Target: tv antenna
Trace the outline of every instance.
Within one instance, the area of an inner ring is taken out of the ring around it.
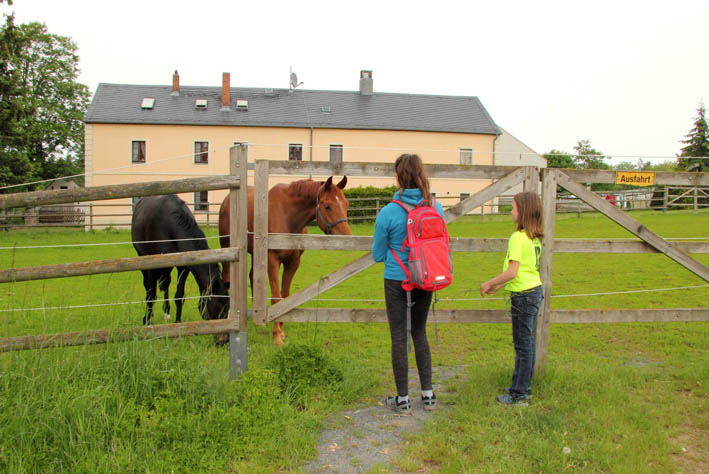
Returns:
[[[303,84],[303,82],[298,83],[298,79],[296,73],[292,71],[292,66],[290,69],[290,90],[297,88],[298,86]]]

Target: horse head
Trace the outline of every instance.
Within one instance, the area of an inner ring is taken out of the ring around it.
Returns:
[[[340,182],[333,186],[333,177],[331,176],[318,188],[316,200],[316,221],[325,234],[352,235],[348,223],[347,212],[348,214],[349,203],[342,191],[345,187],[348,179],[345,175]]]
[[[207,320],[218,319],[223,319],[227,317],[229,309],[228,286],[218,275],[211,280],[211,284],[204,291],[198,305],[200,313],[203,319]]]

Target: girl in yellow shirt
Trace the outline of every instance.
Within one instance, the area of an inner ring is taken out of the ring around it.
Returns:
[[[503,272],[494,278],[483,283],[480,288],[481,295],[494,294],[504,285],[506,290],[511,291],[511,310],[513,337],[515,353],[515,364],[511,386],[506,389],[505,393],[497,397],[497,402],[505,404],[526,404],[531,394],[531,382],[536,355],[535,348],[535,335],[538,312],[543,298],[542,284],[539,274],[539,264],[541,253],[541,239],[543,239],[541,201],[535,193],[523,192],[515,195],[513,199],[512,217],[518,228],[509,239],[507,255],[503,264]]]

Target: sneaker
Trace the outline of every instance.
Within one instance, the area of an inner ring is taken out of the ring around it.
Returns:
[[[424,410],[428,411],[432,411],[436,408],[437,400],[435,393],[430,397],[421,396]]]
[[[384,404],[388,409],[400,414],[407,415],[412,413],[411,405],[409,400],[403,401],[397,401],[398,397],[394,396],[385,398]]]
[[[508,392],[504,394],[496,397],[496,402],[507,405],[517,405],[524,406],[528,405],[527,397],[524,395],[516,397],[512,397]]]
[[[532,394],[532,390],[531,388],[526,391],[525,395],[527,399],[531,399],[533,395]],[[509,394],[510,392],[511,387],[507,387],[506,389],[505,387],[505,393]]]

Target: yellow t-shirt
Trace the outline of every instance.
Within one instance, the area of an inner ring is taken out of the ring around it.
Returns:
[[[533,288],[542,284],[540,279],[539,270],[539,265],[541,253],[541,242],[538,238],[530,239],[524,230],[513,232],[509,239],[507,255],[503,264],[503,272],[508,268],[510,260],[518,261],[520,265],[518,273],[516,277],[505,285],[505,289],[509,291],[519,292]]]

